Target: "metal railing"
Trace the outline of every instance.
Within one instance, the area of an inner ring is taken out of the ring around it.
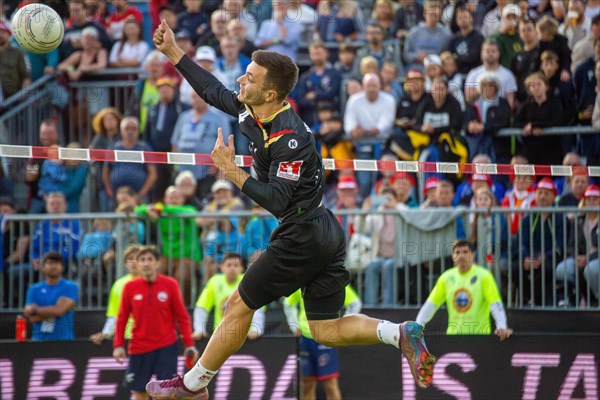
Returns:
[[[136,107],[135,89],[140,71],[136,68],[111,68],[88,75],[88,81],[70,82],[68,90],[70,100],[68,110],[68,129],[70,141],[77,141],[85,147],[90,143],[94,135],[92,127],[92,119],[102,109],[110,106],[116,108],[124,114],[130,114]]]
[[[47,75],[41,78],[12,96],[4,102],[0,104],[0,109],[4,111],[0,115],[0,139],[2,143],[18,145],[30,145],[38,143],[39,127],[42,121],[53,116],[57,115],[57,109],[51,105],[66,101],[62,96],[66,95],[61,90],[54,76]]]
[[[600,243],[590,243],[575,226],[573,217],[582,214],[582,209],[573,208],[473,210],[472,209],[435,209],[370,212],[355,209],[336,212],[347,234],[355,229],[357,237],[349,240],[347,265],[352,275],[352,282],[367,306],[412,307],[422,305],[442,272],[452,267],[451,248],[456,237],[458,223],[462,226],[467,237],[476,241],[475,262],[493,271],[507,308],[568,308],[584,306],[598,308],[598,260],[590,247],[600,248]],[[79,309],[104,309],[112,282],[126,272],[122,261],[125,248],[132,244],[157,244],[163,256],[162,271],[179,279],[188,306],[193,306],[206,280],[218,270],[219,261],[225,252],[239,252],[248,262],[268,244],[270,231],[262,230],[260,237],[244,238],[243,234],[250,221],[262,227],[267,216],[241,211],[224,214],[203,213],[166,217],[157,223],[133,214],[114,213],[58,215],[54,217],[57,225],[53,227],[48,215],[5,215],[1,225],[11,244],[17,244],[19,232],[29,234],[28,258],[27,262],[7,264],[0,276],[0,310],[17,310],[23,308],[28,285],[43,279],[33,260],[50,248],[60,251],[66,263],[64,277],[76,281],[80,286]],[[380,232],[363,228],[386,214],[394,214],[393,254],[386,257],[373,251],[381,239]],[[505,223],[514,212],[521,216],[521,223],[517,233],[512,236]],[[99,220],[109,220],[112,226],[110,232],[100,233],[93,228]],[[535,260],[541,248],[544,256],[529,268],[527,256]],[[600,218],[600,210],[588,210],[593,214]],[[112,260],[105,254],[110,250],[114,252]]]
[[[0,137],[1,143],[19,145],[34,145],[39,143],[39,127],[42,121],[49,118],[56,118],[59,126],[60,142],[78,141],[85,146],[89,144],[93,135],[91,121],[96,113],[105,107],[112,106],[125,113],[133,108],[134,104],[133,92],[141,70],[137,68],[108,68],[85,76],[91,80],[80,82],[70,82],[68,88],[63,87],[54,75],[46,75],[9,98],[0,105]]]

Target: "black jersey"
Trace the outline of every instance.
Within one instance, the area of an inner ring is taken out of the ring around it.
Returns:
[[[209,104],[239,119],[240,130],[250,141],[250,149],[253,159],[253,163],[258,179],[249,178],[241,190],[275,216],[282,222],[304,220],[320,214],[325,177],[322,159],[316,148],[314,137],[310,129],[293,110],[289,104],[285,103],[283,108],[268,118],[260,120],[254,116],[252,109],[238,100],[236,92],[228,90],[216,77],[193,62],[188,56],[184,56],[176,66],[197,93]]]

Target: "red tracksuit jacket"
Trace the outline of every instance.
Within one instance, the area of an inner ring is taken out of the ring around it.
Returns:
[[[133,315],[134,325],[128,351],[129,354],[140,354],[152,351],[171,345],[177,341],[176,321],[186,347],[194,345],[194,341],[191,337],[192,330],[190,317],[184,305],[179,286],[175,279],[159,274],[154,282],[149,282],[139,277],[132,280],[126,284],[123,290],[121,303],[115,329],[114,347],[124,346],[125,342],[124,336],[125,329],[129,316]]]

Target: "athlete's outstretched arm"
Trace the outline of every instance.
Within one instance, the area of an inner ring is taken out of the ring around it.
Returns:
[[[199,96],[209,104],[233,116],[238,116],[242,105],[237,99],[237,94],[229,90],[211,73],[202,68],[189,58],[181,48],[176,43],[174,37],[174,33],[163,19],[153,35],[153,41],[156,46],[182,74]]]

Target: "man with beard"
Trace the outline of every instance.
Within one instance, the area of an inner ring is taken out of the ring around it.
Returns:
[[[414,152],[407,133],[416,123],[415,116],[422,103],[426,100],[425,91],[425,82],[423,74],[417,70],[409,70],[405,78],[404,87],[404,93],[397,105],[395,125],[397,130],[390,138],[390,140],[385,147],[395,154],[399,159],[408,161],[412,160],[413,152]]]
[[[478,93],[476,88],[480,77],[484,72],[495,72],[500,81],[500,91],[499,95],[506,98],[512,110],[515,108],[515,93],[517,89],[516,81],[512,72],[500,64],[500,53],[498,45],[496,42],[486,39],[482,45],[481,54],[483,65],[470,71],[465,81],[464,88],[466,101],[470,102],[477,98]]]
[[[519,35],[523,43],[523,50],[517,53],[512,59],[510,68],[515,77],[517,84],[517,92],[516,97],[518,102],[521,103],[527,99],[527,94],[524,83],[527,76],[539,70],[540,66],[540,53],[539,42],[534,21],[530,19],[523,19],[518,23]]]
[[[360,68],[361,60],[368,55],[376,58],[380,69],[384,61],[390,61],[395,63],[399,69],[399,75],[403,74],[402,64],[400,50],[396,42],[390,41],[384,41],[384,29],[378,22],[370,22],[366,29],[366,45],[357,50],[353,68],[353,75],[356,77],[361,77]]]
[[[459,30],[452,39],[449,45],[449,49],[452,53],[455,59],[457,66],[459,72],[464,75],[468,74],[470,70],[481,65],[481,55],[480,51],[484,38],[479,32],[474,29],[473,24],[473,16],[467,7],[463,5],[456,8],[456,22]]]
[[[63,257],[58,252],[52,251],[45,255],[42,265],[42,271],[46,279],[28,288],[24,314],[32,325],[32,340],[36,341],[61,340],[74,340],[74,308],[78,300],[79,289],[76,283],[62,278],[63,268]]]
[[[451,39],[451,34],[449,30],[439,24],[441,16],[441,4],[434,0],[425,1],[424,14],[425,21],[410,30],[404,46],[404,60],[410,69],[414,68],[422,70],[425,57],[430,54],[439,54],[446,50]]]
[[[311,69],[303,74],[300,78],[297,87],[298,94],[296,98],[299,108],[299,114],[306,124],[311,128],[317,121],[317,104],[326,104],[339,111],[340,107],[340,100],[341,76],[338,71],[327,64],[329,53],[323,42],[318,41],[312,43],[309,47],[309,54],[312,65]]]

